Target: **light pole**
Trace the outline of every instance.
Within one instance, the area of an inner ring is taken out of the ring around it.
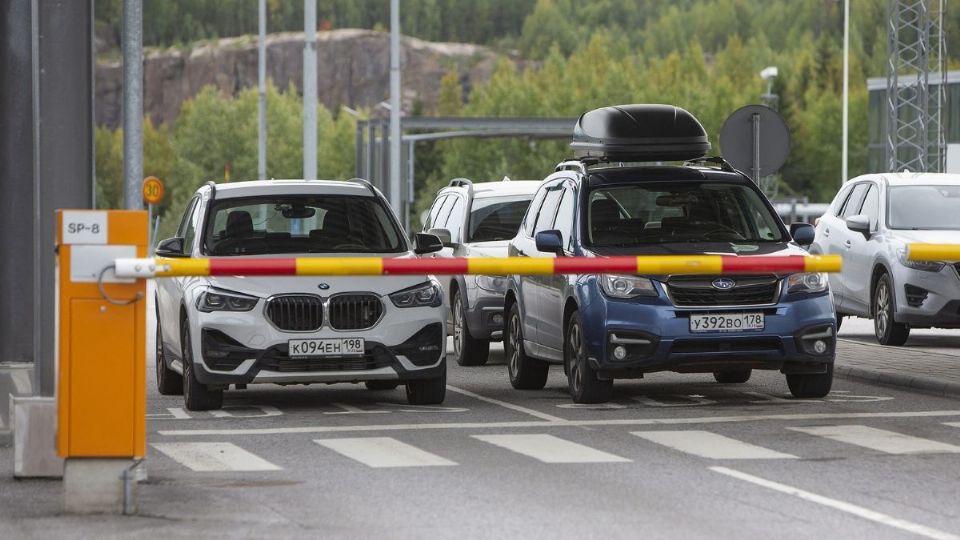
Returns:
[[[400,51],[399,0],[391,0],[390,64],[390,139],[389,197],[390,203],[398,214],[402,214],[400,187],[401,163],[401,94]]]
[[[849,110],[849,0],[844,0],[843,29],[843,71],[842,94],[842,147],[841,170],[841,185],[848,179],[848,132],[849,126],[848,122]]]
[[[767,82],[767,88],[765,93],[761,95],[761,100],[764,105],[774,110],[778,110],[779,96],[772,93],[772,87],[775,79],[778,75],[778,68],[775,66],[770,66],[763,69],[760,73],[760,77]]]

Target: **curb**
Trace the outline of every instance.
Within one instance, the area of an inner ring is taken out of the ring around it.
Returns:
[[[834,369],[835,377],[862,381],[887,386],[907,388],[941,396],[954,397],[960,397],[960,382],[945,381],[894,372],[874,370],[835,364]]]

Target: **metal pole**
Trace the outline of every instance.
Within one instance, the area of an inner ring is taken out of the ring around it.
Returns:
[[[142,201],[141,184],[143,180],[143,114],[142,31],[142,7],[141,0],[123,0],[123,111],[124,207],[128,209],[138,210],[142,209]]]
[[[401,94],[400,51],[400,33],[399,0],[391,0],[390,66],[390,146],[389,157],[390,161],[389,178],[389,192],[391,204],[398,213],[401,211],[401,153]]]
[[[312,180],[317,178],[317,118],[316,114],[317,100],[317,71],[316,48],[316,0],[304,0],[304,41],[303,64],[303,108],[304,112],[303,125],[303,171],[304,179]]]
[[[843,41],[843,73],[842,106],[842,156],[841,185],[848,179],[848,137],[849,93],[849,0],[844,0],[844,18]]]
[[[259,8],[258,12],[259,22],[258,61],[258,177],[261,181],[266,179],[266,66],[266,52],[265,48],[266,30],[266,0],[259,0]]]
[[[760,116],[757,112],[751,115],[753,151],[752,172],[754,181],[759,185],[760,181]]]

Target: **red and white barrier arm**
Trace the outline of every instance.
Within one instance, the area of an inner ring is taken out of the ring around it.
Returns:
[[[238,258],[234,257],[194,258],[158,258],[116,259],[115,266],[116,277],[139,278],[199,276],[271,275],[275,276],[388,275],[423,274],[446,275],[510,275],[582,274],[605,273],[659,275],[689,274],[694,275],[790,273],[809,272],[839,272],[842,258],[836,255],[814,256],[723,256],[719,255],[679,256],[557,257],[449,258],[310,257],[302,258]]]

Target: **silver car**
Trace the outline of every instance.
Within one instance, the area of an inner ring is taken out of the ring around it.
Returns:
[[[906,260],[906,246],[910,243],[960,243],[960,174],[900,173],[864,175],[851,180],[843,186],[827,211],[818,221],[811,253],[840,254],[843,260],[842,272],[829,276],[838,322],[846,315],[873,318],[876,339],[883,345],[903,345],[912,327],[960,328],[960,264],[940,262],[916,262]]]
[[[425,220],[423,230],[440,237],[445,248],[432,257],[506,257],[509,240],[515,235],[533,196],[539,185],[540,181],[512,181],[507,178],[499,182],[474,183],[466,179],[453,179],[448,186],[440,190]],[[459,365],[484,365],[487,360],[490,342],[502,339],[504,317],[503,308],[507,282],[506,276],[446,276],[441,282],[445,290],[445,301],[450,303],[448,326],[454,338],[454,357]]]

